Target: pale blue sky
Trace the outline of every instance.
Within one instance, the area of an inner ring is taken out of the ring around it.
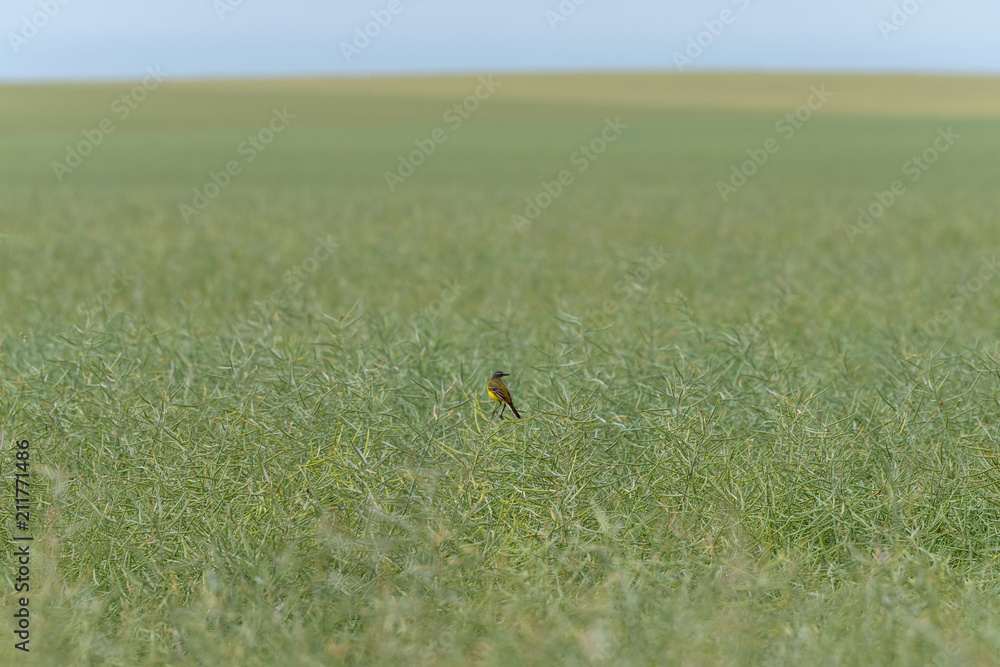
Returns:
[[[1000,74],[1000,2],[996,0],[707,0],[703,2],[628,0],[358,0],[354,2],[298,0],[4,0],[0,9],[0,80],[133,79],[154,66],[176,78],[308,75],[595,70],[678,70],[744,70],[896,71]],[[372,18],[373,11],[392,18],[384,28],[371,23],[369,43],[346,56],[343,49]],[[564,21],[554,22],[561,6],[576,8]],[[684,53],[690,42],[700,37],[702,45]]]

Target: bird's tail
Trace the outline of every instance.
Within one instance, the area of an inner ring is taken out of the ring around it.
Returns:
[[[511,401],[509,405],[514,414],[517,419],[521,419],[521,416],[516,409]]]

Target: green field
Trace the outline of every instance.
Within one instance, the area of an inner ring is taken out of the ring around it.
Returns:
[[[17,542],[4,540],[2,664],[610,664],[1000,664],[1000,224],[1000,100],[996,79],[651,74],[553,77],[493,76],[491,93],[475,78],[164,82],[134,92],[132,83],[4,86],[0,91],[0,415],[3,533],[15,535],[16,442],[30,440],[30,656],[16,649]],[[493,420],[484,382],[503,369],[523,420]]]

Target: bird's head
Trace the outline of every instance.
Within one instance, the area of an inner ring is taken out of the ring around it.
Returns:
[[[494,372],[491,379],[498,379],[504,377],[509,376],[509,374],[498,371]]]

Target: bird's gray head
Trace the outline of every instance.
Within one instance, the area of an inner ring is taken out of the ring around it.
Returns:
[[[509,376],[509,374],[498,371],[497,371],[493,374],[491,379],[496,379],[504,377]]]

